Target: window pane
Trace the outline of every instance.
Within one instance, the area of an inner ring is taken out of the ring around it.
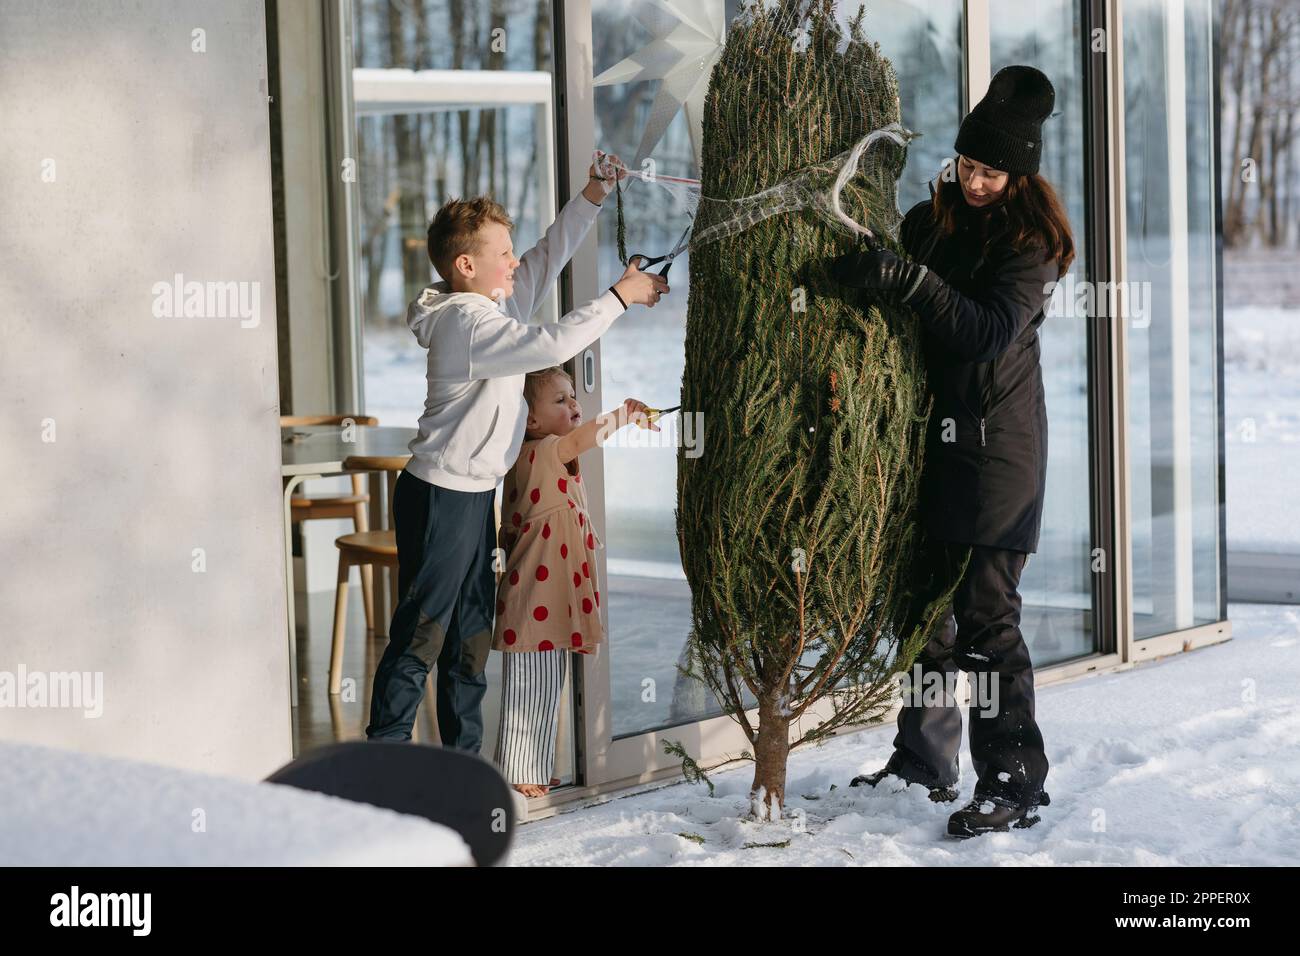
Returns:
[[[1294,83],[1300,71],[1300,50],[1280,44],[1270,53],[1277,30],[1266,8],[1233,2],[1220,7],[1219,33],[1222,110],[1219,133],[1222,145],[1224,382],[1229,601],[1300,602],[1300,523],[1293,476],[1300,472],[1300,254],[1300,223],[1295,198],[1300,176],[1293,157],[1296,106],[1255,110],[1273,97],[1262,88],[1264,75],[1276,75],[1276,83]],[[1187,26],[1187,44],[1204,42],[1191,17]]]
[[[1210,32],[1211,0],[1170,3],[1165,0],[1129,0],[1124,4],[1126,232],[1130,304],[1128,323],[1130,483],[1132,492],[1135,635],[1147,637],[1218,620],[1220,603],[1219,535],[1220,515],[1216,321]]]
[[[618,737],[722,712],[703,685],[680,677],[676,669],[690,631],[690,593],[680,562],[676,534],[676,449],[665,442],[653,447],[622,447],[612,442],[604,448],[606,529],[613,736]],[[601,392],[606,409],[632,396],[658,408],[678,405],[683,371],[688,256],[683,255],[670,271],[675,291],[652,310],[638,309],[634,321],[618,322],[601,338]],[[595,86],[595,141],[598,148],[618,154],[626,163],[633,163],[660,84],[656,80]],[[667,195],[641,182],[630,182],[624,196],[628,251],[660,255],[673,245],[688,220],[685,209],[665,200]],[[592,4],[593,65],[596,76],[645,47],[654,37],[636,15],[652,5],[635,0],[596,0]],[[699,178],[685,113],[678,112],[651,153],[657,175]],[[599,288],[607,288],[622,274],[612,222],[598,227]],[[677,416],[668,416],[660,423],[664,436],[676,436]]]
[[[1037,667],[1090,653],[1095,649],[1092,607],[1087,341],[1088,319],[1077,298],[1063,293],[1088,278],[1085,228],[1084,116],[1080,6],[1072,0],[1044,0],[1029,7],[1013,0],[994,0],[990,7],[991,71],[1015,64],[1032,65],[1047,74],[1056,92],[1054,113],[1043,125],[1043,147],[1040,174],[1052,184],[1065,206],[1074,234],[1076,257],[1051,304],[1039,334],[1048,419],[1047,483],[1039,548],[1026,567],[1022,580],[1022,630]]]

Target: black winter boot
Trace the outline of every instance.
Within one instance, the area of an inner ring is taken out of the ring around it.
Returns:
[[[1039,806],[1050,805],[1050,798],[1046,791],[1040,791],[1037,797],[1028,802],[1015,801],[999,795],[978,794],[964,807],[950,816],[947,831],[950,836],[963,839],[991,832],[1007,832],[1011,828],[1029,828],[1041,820],[1037,813]]]

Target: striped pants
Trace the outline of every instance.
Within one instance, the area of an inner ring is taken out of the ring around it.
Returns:
[[[570,652],[558,650],[545,652],[507,652],[502,654],[503,686],[500,727],[494,759],[509,783],[549,785],[555,764],[557,728],[562,691],[568,673]]]

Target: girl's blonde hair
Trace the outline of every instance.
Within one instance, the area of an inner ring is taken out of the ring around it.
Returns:
[[[553,376],[562,376],[568,380],[571,386],[575,386],[573,380],[567,370],[559,366],[554,366],[525,374],[524,395],[531,409],[542,390]]]
[[[574,385],[572,377],[562,366],[554,366],[525,374],[524,394],[531,413],[546,384],[555,376],[562,376],[568,380],[571,386]],[[530,430],[526,432],[526,437],[532,438],[537,436]]]

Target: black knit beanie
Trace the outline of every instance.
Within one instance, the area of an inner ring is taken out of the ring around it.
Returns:
[[[1038,172],[1041,155],[1041,124],[1051,113],[1054,103],[1054,89],[1046,75],[1031,66],[1016,65],[1003,68],[992,78],[987,92],[960,124],[954,147],[958,153],[993,168],[1012,174],[1032,174]]]

